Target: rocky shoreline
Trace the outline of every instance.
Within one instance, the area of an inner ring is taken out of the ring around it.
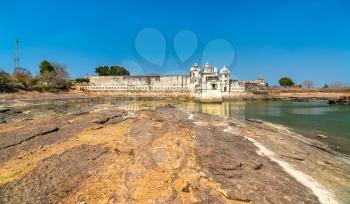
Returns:
[[[341,97],[337,99],[333,99],[328,101],[329,104],[337,104],[346,105],[350,105],[350,95],[349,97],[343,96],[345,97]]]
[[[350,199],[350,162],[348,157],[331,150],[323,143],[303,137],[286,127],[258,120],[242,120],[203,114],[192,114],[165,102],[151,106],[147,104],[134,107],[127,101],[100,101],[96,98],[78,99],[22,101],[8,101],[7,109],[3,108],[0,114],[6,122],[0,125],[0,203],[230,203],[347,203]]]
[[[0,101],[7,101],[18,100],[23,101],[44,100],[75,99],[108,98],[128,100],[160,100],[183,101],[193,101],[193,97],[188,93],[181,93],[173,94],[164,92],[153,94],[155,93],[141,92],[119,92],[107,91],[93,92],[85,91],[71,90],[66,92],[52,93],[30,92],[21,92],[0,94]],[[228,102],[232,101],[257,100],[277,100],[300,101],[327,101],[331,104],[341,104],[350,105],[350,89],[291,89],[293,88],[281,89],[272,88],[265,90],[233,94],[229,96],[223,96],[223,101]]]

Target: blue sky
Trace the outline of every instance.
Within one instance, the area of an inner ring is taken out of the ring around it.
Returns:
[[[171,1],[157,0],[151,1],[121,0],[101,0],[97,1],[75,0],[0,0],[0,68],[12,73],[14,46],[17,37],[20,41],[20,66],[29,69],[33,74],[37,74],[39,62],[43,59],[65,64],[72,78],[94,73],[94,68],[99,65],[126,65],[134,75],[155,72],[165,74],[186,74],[191,64],[195,62],[202,63],[206,61],[218,67],[225,65],[229,67],[233,76],[239,79],[254,79],[261,75],[265,77],[270,84],[276,84],[280,76],[289,76],[298,82],[308,79],[316,81],[318,85],[342,81],[350,84],[350,1],[344,0],[323,1],[305,0],[254,1],[250,0],[240,1],[219,0],[213,1]],[[178,33],[184,31],[194,35],[175,39]],[[227,43],[233,48],[227,47]]]

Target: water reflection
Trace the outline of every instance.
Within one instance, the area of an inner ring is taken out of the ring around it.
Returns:
[[[314,138],[320,139],[317,135],[321,133],[329,137],[326,142],[330,143],[332,145],[341,147],[343,153],[350,153],[350,107],[337,105],[330,105],[324,102],[301,102],[279,101],[244,101],[240,102],[227,102],[219,104],[183,103],[181,107],[191,112],[195,112],[232,117],[243,119],[248,118],[256,118],[271,122],[285,125],[295,129],[295,131]]]
[[[191,112],[197,112],[209,114],[226,116],[230,116],[230,107],[228,103],[218,104],[203,104],[191,102],[187,103],[186,103],[179,105],[183,108]]]
[[[240,102],[225,102],[221,104],[214,104],[196,103],[192,102],[186,103],[181,104],[180,106],[185,109],[191,112],[196,112],[209,114],[218,115],[229,117],[243,118],[243,119],[247,117],[246,110],[253,110],[261,114],[267,114],[268,110],[269,110],[267,104],[265,103],[243,102],[244,101]]]

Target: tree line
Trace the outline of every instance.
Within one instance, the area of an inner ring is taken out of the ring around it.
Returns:
[[[42,92],[46,91],[51,92],[55,92],[64,90],[68,90],[73,84],[78,83],[89,83],[89,78],[77,78],[73,80],[69,80],[68,72],[66,70],[66,66],[58,63],[42,60],[39,66],[39,73],[35,76],[28,70],[24,68],[19,67],[15,68],[12,73],[8,73],[0,69],[0,92],[11,92],[23,90],[26,91],[38,91]],[[99,66],[95,68],[95,72],[100,76],[111,76],[130,75],[129,71],[125,68],[121,66]]]
[[[295,82],[289,77],[281,77],[279,81],[279,85],[285,88],[290,87],[296,86]],[[348,85],[344,83],[340,82],[336,82],[336,83],[329,84],[325,84],[322,88],[344,88],[348,87]],[[305,88],[314,88],[315,86],[315,82],[311,80],[305,80],[301,83],[303,84],[297,85],[297,86]]]
[[[10,74],[0,69],[0,92],[11,92],[20,90],[31,91],[38,91],[42,92],[45,91],[54,92],[63,90],[67,90],[71,87],[71,83],[68,79],[68,73],[66,70],[66,66],[58,63],[50,62],[44,59],[39,66],[39,74],[35,76],[28,70],[24,68],[18,67]]]
[[[287,88],[285,87],[290,87],[295,85],[295,83],[291,78],[287,77],[284,77],[280,78],[279,82],[280,86],[284,87]],[[314,81],[310,80],[306,80],[300,85],[304,88],[313,88],[315,84]]]

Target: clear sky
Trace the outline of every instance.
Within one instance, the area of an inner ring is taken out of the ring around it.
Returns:
[[[20,66],[28,69],[35,75],[38,71],[40,60],[45,59],[66,65],[71,77],[75,77],[94,74],[94,68],[99,65],[125,65],[134,74],[157,72],[163,74],[186,74],[191,64],[195,62],[201,63],[208,61],[215,66],[229,66],[232,75],[239,79],[254,79],[261,75],[265,77],[270,84],[276,84],[280,76],[289,76],[299,83],[307,79],[315,80],[318,85],[340,81],[350,83],[350,0],[332,0],[328,1],[316,0],[278,0],[274,1],[262,0],[257,1],[247,0],[238,1],[230,0],[201,1],[181,0],[174,1],[156,0],[150,1],[120,0],[0,0],[0,68],[12,73],[14,48],[16,38],[20,39]]]

